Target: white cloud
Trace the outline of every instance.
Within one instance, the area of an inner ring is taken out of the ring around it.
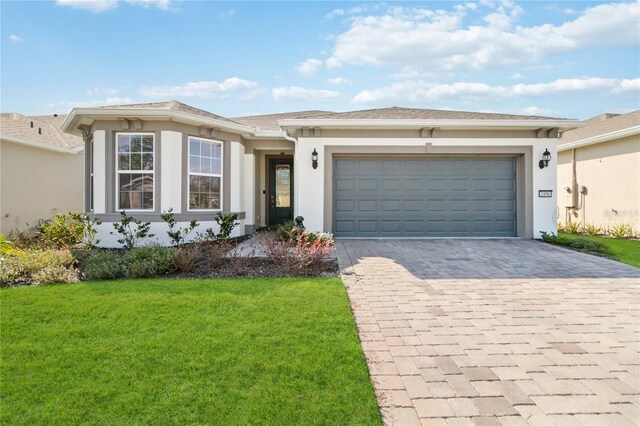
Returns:
[[[520,80],[525,79],[525,76],[522,74],[518,72],[517,72],[507,77],[510,79],[516,80]]]
[[[206,99],[222,99],[229,98],[232,94],[236,94],[240,99],[251,99],[264,92],[257,82],[247,80],[236,77],[231,77],[222,82],[208,81],[189,82],[172,86],[145,86],[140,89],[140,94],[145,97],[163,99],[185,98]]]
[[[224,10],[219,13],[219,17],[222,19],[231,17],[235,15],[236,11],[233,9],[226,9],[228,10]]]
[[[91,96],[102,94],[109,96],[113,96],[117,95],[118,91],[118,90],[114,88],[109,88],[95,87],[91,89],[89,89],[86,93],[86,95]]]
[[[331,78],[327,79],[327,82],[334,85],[349,84],[350,82],[349,80],[343,77],[334,77],[336,78]]]
[[[332,10],[330,13],[329,13],[325,15],[325,19],[331,19],[339,16],[343,16],[345,13],[344,9],[340,8]]]
[[[338,100],[341,96],[340,92],[328,90],[309,89],[293,86],[283,86],[281,87],[277,87],[273,89],[272,93],[274,100],[279,102],[284,101],[300,101],[317,102]]]
[[[310,58],[303,62],[298,64],[296,67],[296,69],[300,74],[310,76],[316,74],[319,69],[322,65],[322,61],[314,58]]]
[[[56,4],[60,6],[65,6],[77,9],[84,10],[96,13],[99,13],[118,8],[119,0],[56,0]],[[126,3],[147,8],[152,7],[168,11],[174,11],[178,9],[171,0],[124,0]]]
[[[529,115],[544,116],[556,116],[560,115],[560,112],[551,109],[536,107],[538,106],[531,106],[515,111],[513,113]]]
[[[118,6],[118,0],[56,0],[56,4],[60,6],[65,6],[77,9],[86,10],[91,12],[98,13],[113,9]]]
[[[357,6],[347,9],[339,8],[333,10],[329,13],[325,15],[325,19],[334,19],[332,18],[348,15],[362,14],[367,8],[366,6]]]
[[[177,10],[177,7],[173,4],[171,0],[124,0],[128,3],[133,5],[145,7],[146,8],[151,7],[155,7],[162,10],[173,11]]]
[[[47,104],[43,106],[50,109],[54,109],[58,111],[67,111],[73,108],[86,108],[102,106],[109,105],[117,105],[128,104],[133,103],[133,99],[129,98],[121,97],[109,97],[103,100],[85,101],[63,101]]]
[[[637,79],[623,79],[620,83],[618,89],[618,91],[640,91],[640,78],[635,78]]]
[[[520,84],[509,86],[498,85],[494,86],[477,82],[461,82],[441,84],[428,83],[422,80],[409,80],[393,83],[392,85],[376,89],[361,91],[351,100],[356,103],[374,103],[396,101],[423,102],[441,100],[462,100],[466,101],[493,100],[499,100],[518,97],[530,97],[556,95],[571,93],[587,92],[616,93],[623,90],[631,90],[635,87],[640,87],[640,79],[631,80],[608,78],[575,78],[571,79],[559,79],[548,83]]]
[[[20,36],[15,34],[11,34],[9,37],[9,40],[13,42],[20,42],[24,39]]]
[[[326,64],[370,65],[403,69],[412,68],[422,71],[444,71],[460,69],[480,69],[518,64],[533,64],[547,57],[581,49],[596,47],[630,47],[639,45],[640,21],[638,2],[615,3],[596,5],[581,12],[569,21],[559,25],[549,24],[526,26],[513,24],[523,12],[522,7],[506,2],[482,2],[492,8],[480,23],[464,26],[463,22],[468,12],[467,8],[455,8],[451,11],[395,7],[387,10],[385,14],[378,16],[358,16],[350,22],[348,29],[335,37],[332,53]]]

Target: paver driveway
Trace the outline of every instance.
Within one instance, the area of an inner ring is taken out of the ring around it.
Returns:
[[[336,241],[338,258],[385,423],[402,425],[419,424],[640,424],[640,270],[623,264],[530,240],[343,240]]]

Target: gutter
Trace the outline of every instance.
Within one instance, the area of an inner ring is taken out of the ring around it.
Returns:
[[[575,141],[564,143],[559,143],[557,147],[557,151],[564,151],[582,147],[626,137],[640,134],[640,125],[604,134],[586,138]]]
[[[129,108],[123,109],[78,108],[74,108],[62,124],[61,129],[65,132],[73,131],[79,114],[87,116],[99,116],[102,118],[124,118],[128,117],[143,118],[173,119],[191,124],[200,125],[206,125],[224,130],[229,130],[235,133],[245,133],[254,134],[256,130],[251,127],[231,122],[223,121],[181,111],[154,109],[133,109]]]
[[[49,145],[44,143],[21,139],[10,136],[0,135],[0,140],[20,145],[27,146],[35,148],[59,153],[70,154],[77,154],[83,151],[84,147],[81,145],[73,148],[69,148],[61,147],[53,145]]]
[[[528,128],[532,129],[547,128],[558,128],[565,131],[581,127],[586,124],[579,120],[542,119],[538,120],[499,120],[477,119],[462,120],[454,119],[312,119],[285,119],[278,122],[281,127],[295,128],[306,127],[335,128],[376,128],[399,129],[418,129],[428,127],[436,127],[450,129],[482,128],[486,129],[497,128],[510,128],[517,129]]]

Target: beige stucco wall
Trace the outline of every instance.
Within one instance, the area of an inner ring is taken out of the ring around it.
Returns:
[[[576,148],[576,172],[577,184],[587,188],[582,209],[578,211],[578,216],[572,216],[572,222],[605,226],[620,224],[632,224],[636,230],[640,230],[640,136],[636,135],[607,142]],[[560,221],[565,222],[565,207],[572,204],[571,196],[566,189],[572,182],[572,150],[558,152],[558,205]]]
[[[51,218],[57,213],[66,213],[72,211],[83,211],[84,187],[83,183],[84,163],[84,153],[72,154],[59,153],[12,143],[0,140],[0,209],[1,221],[0,232],[6,235],[13,229],[24,230],[37,224],[39,220]]]

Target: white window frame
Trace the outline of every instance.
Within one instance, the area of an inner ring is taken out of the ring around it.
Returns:
[[[115,190],[115,211],[118,212],[126,211],[141,212],[151,212],[155,211],[156,201],[156,178],[155,174],[157,163],[157,156],[156,135],[152,132],[116,132],[114,139],[115,163],[114,162],[115,178],[114,186]],[[119,170],[118,165],[118,135],[126,135],[133,136],[137,135],[142,136],[152,136],[153,140],[153,170]],[[119,174],[151,174],[153,178],[153,204],[151,209],[119,209],[119,197],[120,189],[118,185],[119,183]]]
[[[224,153],[224,142],[219,140],[211,139],[195,136],[188,136],[187,143],[188,147],[187,152],[187,194],[186,201],[187,205],[186,207],[189,212],[223,212],[223,199]],[[193,175],[197,176],[216,177],[220,177],[220,209],[194,209],[190,208],[190,177]],[[220,174],[191,172],[190,170],[191,142],[194,139],[214,143],[220,145],[220,165],[221,163]]]

